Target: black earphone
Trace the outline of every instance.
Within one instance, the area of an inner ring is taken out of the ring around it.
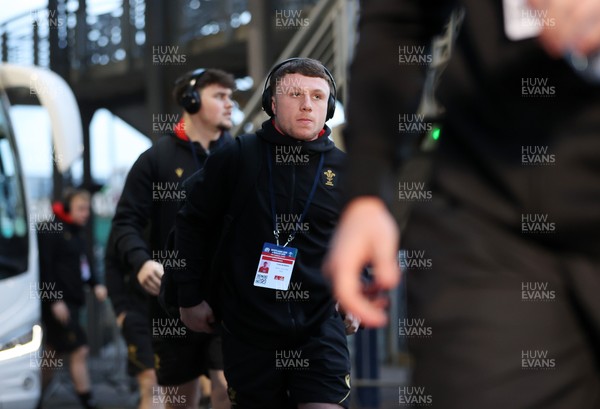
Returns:
[[[189,72],[179,77],[175,82],[175,88],[184,82],[188,83],[180,93],[177,99],[178,104],[184,108],[189,114],[195,114],[201,109],[201,98],[196,85],[201,76],[205,73],[206,69],[200,68]]]
[[[62,201],[63,209],[65,213],[69,214],[71,210],[71,202],[73,199],[79,192],[77,189],[73,188],[67,188],[64,193],[63,196]]]
[[[65,213],[69,214],[71,210],[70,205],[70,203],[73,197],[71,195],[70,197],[66,197],[64,198],[62,203],[63,205],[63,209]]]
[[[292,61],[305,59],[296,57],[294,58],[287,59],[277,64],[272,68],[267,77],[264,85],[262,97],[262,108],[270,117],[274,116],[271,105],[272,98],[273,94],[270,85],[270,81],[272,76],[278,69]],[[326,121],[332,118],[335,112],[337,90],[335,81],[332,75],[326,67],[322,65],[325,72],[331,81],[332,89],[329,96],[327,106],[327,112]]]

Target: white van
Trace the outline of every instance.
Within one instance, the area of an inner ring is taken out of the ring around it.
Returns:
[[[39,358],[42,336],[40,298],[38,294],[39,275],[38,270],[38,252],[35,230],[30,227],[28,202],[18,152],[12,127],[9,120],[9,103],[5,91],[11,88],[24,87],[37,96],[42,106],[47,109],[51,122],[55,156],[61,159],[56,161],[58,169],[63,173],[82,152],[82,129],[78,107],[73,94],[66,82],[58,75],[48,70],[36,67],[0,63],[0,409],[32,409],[36,407],[41,395],[41,386]],[[35,139],[27,142],[35,145]]]

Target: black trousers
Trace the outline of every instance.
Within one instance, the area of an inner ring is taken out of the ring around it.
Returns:
[[[600,263],[592,257],[550,249],[531,236],[507,228],[434,194],[435,200],[415,207],[403,236],[404,264],[411,268],[406,275],[408,317],[398,323],[400,336],[406,337],[412,357],[412,386],[400,389],[400,406],[451,409],[551,409],[600,408]]]

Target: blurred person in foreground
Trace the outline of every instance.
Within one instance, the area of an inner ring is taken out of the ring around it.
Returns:
[[[107,294],[106,287],[97,282],[95,270],[89,261],[83,229],[88,221],[90,213],[90,195],[88,191],[80,189],[65,190],[64,199],[53,204],[52,209],[55,216],[56,229],[38,229],[39,264],[42,287],[55,289],[55,296],[49,297],[42,293],[42,318],[45,329],[46,345],[60,354],[68,354],[69,362],[69,371],[77,396],[85,409],[95,409],[97,405],[92,393],[87,362],[89,351],[86,335],[80,323],[80,311],[85,303],[84,285],[90,285],[98,301],[105,301]],[[49,369],[43,364],[42,370]]]
[[[389,209],[397,207],[406,185],[397,183],[406,136],[399,132],[399,123],[416,113],[427,68],[410,56],[422,54],[456,7],[463,6],[466,14],[448,65],[436,92],[445,112],[430,181],[431,200],[414,203],[402,240],[403,249],[421,251],[431,262],[432,269],[410,269],[406,275],[408,317],[419,319],[431,330],[431,337],[409,339],[409,347],[414,358],[412,384],[423,388],[435,408],[600,408],[600,204],[600,81],[587,76],[595,52],[600,51],[600,1],[536,0],[517,2],[495,0],[427,1],[374,0],[362,2],[359,41],[351,70],[350,99],[347,133],[349,198],[326,263],[340,304],[370,326],[386,325],[385,300],[365,296],[360,290],[359,271],[366,263],[374,266],[374,290],[392,289],[399,282],[398,255],[399,231]]]

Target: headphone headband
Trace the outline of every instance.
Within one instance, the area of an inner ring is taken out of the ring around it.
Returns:
[[[270,116],[274,116],[271,107],[271,103],[272,91],[270,85],[271,78],[275,73],[278,70],[285,65],[293,61],[306,60],[308,58],[294,57],[285,60],[273,66],[268,74],[263,87],[262,104],[263,110]],[[337,94],[337,89],[335,81],[332,75],[325,65],[319,62],[330,81],[331,85],[330,93],[328,101],[326,121],[333,117],[335,110],[335,105]]]

